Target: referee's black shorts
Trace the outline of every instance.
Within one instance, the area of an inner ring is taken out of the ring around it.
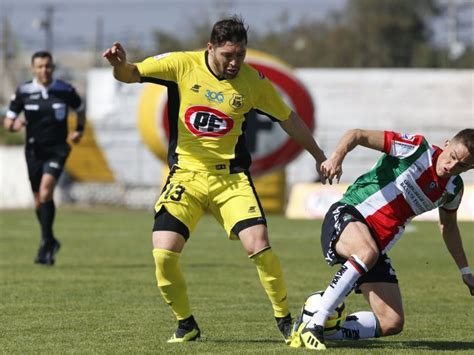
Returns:
[[[67,143],[48,146],[41,146],[31,144],[27,144],[25,150],[25,154],[31,187],[33,192],[38,192],[40,186],[42,175],[46,173],[53,175],[58,180],[64,168],[64,166],[71,149]]]

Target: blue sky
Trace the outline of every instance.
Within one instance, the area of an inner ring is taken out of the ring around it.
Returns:
[[[0,0],[0,19],[7,17],[18,39],[22,50],[29,52],[45,46],[45,32],[33,27],[32,23],[44,17],[46,4],[52,5],[54,9],[53,21],[54,49],[59,50],[77,49],[82,50],[94,48],[97,24],[100,18],[103,23],[105,46],[118,39],[126,45],[134,42],[145,48],[152,46],[152,29],[159,29],[183,37],[197,24],[207,21],[212,23],[226,14],[238,13],[244,16],[252,31],[265,32],[273,28],[278,28],[281,15],[286,12],[288,16],[287,20],[291,25],[302,18],[322,18],[333,11],[342,9],[348,0],[134,0]],[[447,43],[447,18],[442,18],[433,23],[436,43]],[[472,36],[473,5],[466,12],[466,8],[460,10],[464,30],[461,34],[465,37]],[[460,4],[472,0],[454,0]],[[445,3],[449,0],[438,0]]]
[[[54,42],[57,49],[89,48],[93,47],[98,19],[102,19],[106,43],[119,39],[125,43],[135,41],[147,46],[152,44],[152,30],[156,28],[184,37],[195,25],[207,21],[214,22],[224,14],[240,13],[253,31],[266,31],[271,28],[278,27],[278,18],[287,10],[289,23],[294,23],[302,17],[317,18],[325,16],[332,10],[342,9],[347,0],[322,0],[318,1],[304,0],[176,0],[138,0],[134,1],[110,0],[51,0],[47,1],[37,0],[0,0],[0,13],[8,17],[15,33],[19,38],[24,50],[30,50],[44,44],[44,31],[33,28],[32,23],[37,19],[44,17],[46,4],[54,6],[53,25]]]

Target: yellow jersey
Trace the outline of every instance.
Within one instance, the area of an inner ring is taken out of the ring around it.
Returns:
[[[246,114],[253,109],[275,121],[283,121],[289,118],[292,109],[285,103],[268,78],[246,63],[242,64],[238,75],[232,79],[220,79],[214,75],[208,63],[208,51],[188,51],[167,53],[148,58],[136,65],[140,74],[141,82],[150,82],[166,86],[168,90],[168,114],[170,137],[168,152],[168,163],[170,167],[174,165],[191,170],[219,173],[233,173],[249,170],[251,159],[245,143]]]

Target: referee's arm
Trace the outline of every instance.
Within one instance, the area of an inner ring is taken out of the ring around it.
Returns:
[[[16,132],[20,131],[24,124],[22,120],[16,118],[14,119],[7,116],[8,117],[5,117],[3,121],[3,125],[5,129],[6,130],[10,132]]]

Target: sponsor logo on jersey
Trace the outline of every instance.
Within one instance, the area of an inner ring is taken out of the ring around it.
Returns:
[[[201,86],[202,85],[195,84],[191,89],[192,91],[198,93]]]
[[[206,90],[206,92],[205,96],[210,102],[214,102],[221,103],[224,101],[224,95],[220,92],[215,92],[210,90]]]
[[[236,109],[238,109],[242,107],[243,106],[243,102],[244,100],[243,95],[234,93],[231,99],[230,100],[230,106]]]
[[[248,209],[248,213],[255,213],[256,211],[256,206],[252,206]]]
[[[233,127],[234,123],[233,119],[222,112],[216,109],[205,106],[192,106],[187,109],[184,116],[186,126],[190,132],[196,136],[205,137],[221,137],[228,133]]]
[[[260,71],[258,71],[259,76],[260,80],[263,80],[265,77],[265,75]]]
[[[413,134],[402,134],[401,137],[402,139],[410,141],[414,141],[415,137],[415,135]]]

